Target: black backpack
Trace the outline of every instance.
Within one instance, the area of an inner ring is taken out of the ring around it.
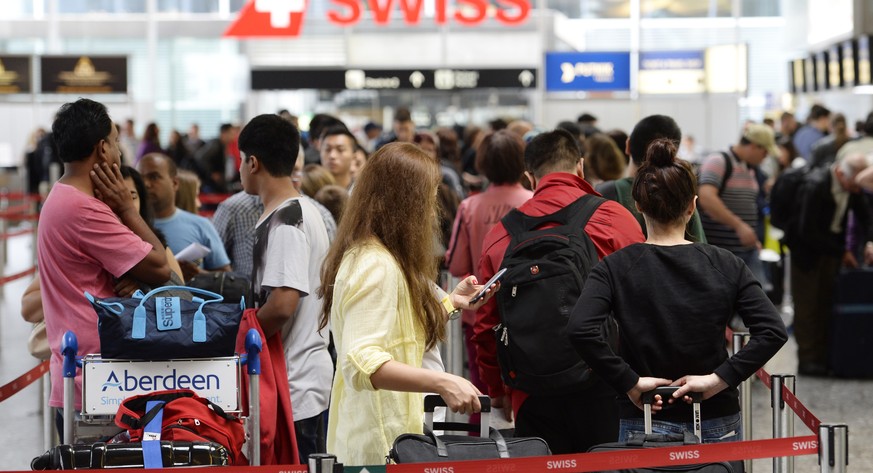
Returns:
[[[501,220],[511,239],[501,264],[508,269],[501,281],[501,289],[496,296],[501,322],[494,327],[497,344],[497,351],[503,382],[508,386],[530,394],[557,395],[578,392],[591,384],[591,371],[571,345],[566,329],[570,314],[576,303],[588,274],[599,259],[595,246],[583,229],[591,216],[606,199],[589,194],[583,196],[568,206],[552,214],[533,218],[514,209]],[[558,223],[554,228],[540,229],[547,223]]]
[[[784,171],[776,180],[770,193],[770,224],[784,231],[783,243],[790,245],[798,230],[796,226],[803,207],[798,199],[799,190],[803,185],[810,170],[809,165],[799,168],[794,168]]]

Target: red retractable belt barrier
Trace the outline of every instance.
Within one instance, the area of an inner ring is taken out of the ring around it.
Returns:
[[[798,399],[794,393],[786,389],[782,389],[782,399],[797,415],[801,420],[812,432],[817,433],[818,429],[822,422]],[[767,371],[762,368],[756,372],[756,375],[768,389],[772,389],[771,382],[771,376]]]
[[[818,429],[822,422],[797,398],[795,394],[787,389],[782,389],[782,399],[797,415],[806,426],[814,433],[818,433]],[[767,372],[763,367],[756,372],[756,376],[760,379],[767,388],[772,390],[771,379],[771,374]],[[733,337],[733,332],[729,327],[726,331],[726,339],[731,344]]]
[[[29,371],[20,376],[14,380],[0,387],[0,403],[13,395],[19,392],[37,380],[43,375],[49,371],[49,361],[44,361]]]
[[[198,197],[202,205],[216,205],[222,202],[231,196],[233,194],[207,194],[201,193]]]
[[[0,277],[0,285],[2,285],[21,278],[25,277],[29,275],[35,274],[37,267],[32,267],[27,270],[4,277]]]
[[[446,463],[387,465],[387,473],[494,473],[509,472],[542,473],[564,472],[569,473],[662,466],[695,464],[761,458],[809,455],[818,453],[818,444],[816,436],[693,445],[677,447],[666,447],[537,457],[451,462]]]
[[[42,200],[42,196],[36,193],[30,194],[32,193],[12,192],[8,192],[4,193],[0,193],[0,199],[17,200],[21,200],[38,201]]]
[[[1,234],[0,235],[0,240],[4,240],[18,236],[34,233],[36,233],[36,228],[25,228],[27,229],[18,230]]]
[[[310,473],[306,465],[268,465],[266,466],[250,466],[242,467],[232,466],[210,467],[196,467],[197,473]],[[106,469],[76,469],[83,473],[105,473]],[[6,473],[33,473],[28,470],[26,471],[10,471]],[[378,471],[379,468],[384,469],[384,466],[374,468],[373,472]],[[143,471],[142,469],[137,471]]]

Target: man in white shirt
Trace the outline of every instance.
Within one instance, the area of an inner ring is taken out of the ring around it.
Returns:
[[[320,270],[329,245],[328,235],[318,210],[307,200],[302,198],[293,185],[292,177],[299,146],[299,132],[291,123],[274,114],[254,117],[239,134],[239,145],[242,156],[240,171],[241,181],[246,192],[260,197],[265,209],[256,226],[255,235],[252,285],[258,318],[266,337],[281,333],[284,348],[295,423],[295,428],[301,461],[305,462],[311,453],[325,453],[325,414],[328,407],[334,367],[328,351],[328,332],[317,330],[322,303],[316,292],[320,284]]]

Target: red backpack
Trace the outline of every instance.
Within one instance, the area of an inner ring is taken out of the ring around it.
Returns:
[[[144,428],[157,414],[159,410],[163,409],[161,432],[161,440],[203,442],[214,442],[226,448],[231,465],[248,465],[248,461],[241,450],[246,437],[241,420],[224,412],[219,406],[189,390],[165,390],[127,398],[122,403],[115,416],[115,425],[128,430],[131,441],[137,442],[142,441]],[[154,408],[146,412],[147,401],[164,401],[163,405]]]

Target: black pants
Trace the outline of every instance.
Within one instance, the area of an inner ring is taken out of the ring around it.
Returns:
[[[303,464],[307,464],[309,455],[315,453],[326,453],[325,411],[313,417],[294,422],[295,431],[300,460]]]
[[[834,285],[841,267],[841,258],[837,256],[821,255],[815,258],[813,266],[803,269],[800,263],[793,254],[790,269],[791,279],[791,289],[794,305],[794,332],[798,347],[798,362],[803,363],[817,363],[823,365],[827,363],[830,328],[834,298]]]
[[[548,444],[553,454],[585,453],[591,446],[617,441],[619,428],[619,414],[615,391],[599,379],[596,385],[580,393],[560,396],[532,396],[525,400],[518,412],[515,424],[515,436],[520,437],[534,436],[543,438]]]

